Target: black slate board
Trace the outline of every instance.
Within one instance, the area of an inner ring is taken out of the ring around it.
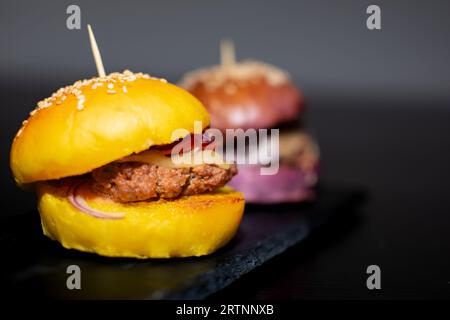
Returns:
[[[0,249],[2,253],[2,289],[7,291],[10,297],[29,297],[75,299],[201,299],[223,288],[243,275],[295,244],[303,240],[316,228],[337,214],[344,214],[361,201],[363,193],[353,188],[335,188],[328,187],[320,189],[317,201],[307,204],[293,204],[262,206],[247,206],[241,226],[234,240],[216,253],[207,257],[164,260],[144,260],[107,258],[62,248],[59,244],[44,237],[41,231],[38,213],[32,212],[3,219],[0,223]],[[66,267],[74,264],[81,268],[81,290],[68,290],[66,286]]]

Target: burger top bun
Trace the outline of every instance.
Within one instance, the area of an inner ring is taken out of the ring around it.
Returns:
[[[291,82],[288,74],[284,71],[271,65],[250,60],[223,65],[193,71],[185,75],[179,84],[189,91],[205,105],[211,116],[211,126],[223,130],[227,128],[268,128],[279,124],[297,119],[303,108],[303,95]]]
[[[50,97],[40,102],[14,138],[10,156],[10,164],[16,183],[21,184],[82,174],[133,153],[142,151],[154,145],[168,144],[183,136],[171,136],[175,130],[180,128],[194,132],[194,121],[201,121],[203,128],[209,126],[209,114],[197,99],[184,90],[161,79],[151,77],[145,74],[125,71],[121,73],[113,73],[104,77],[83,80],[59,90]]]

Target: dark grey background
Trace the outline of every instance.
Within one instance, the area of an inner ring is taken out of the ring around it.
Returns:
[[[385,97],[403,99],[449,99],[450,71],[448,60],[450,56],[450,45],[448,39],[450,28],[450,1],[360,1],[356,0],[338,1],[333,0],[325,1],[206,1],[164,0],[150,1],[46,1],[2,0],[0,12],[0,66],[2,80],[14,80],[33,85],[37,83],[50,83],[54,89],[78,79],[93,76],[95,72],[85,27],[88,22],[92,24],[101,50],[107,71],[119,71],[126,68],[144,71],[176,81],[182,73],[193,68],[218,63],[218,44],[221,37],[231,37],[236,41],[238,58],[254,58],[263,60],[289,70],[311,98],[318,96]],[[369,31],[366,27],[366,9],[369,4],[379,4],[382,10],[382,31]],[[66,30],[66,9],[69,4],[77,4],[81,7],[83,30],[75,31]]]
[[[449,193],[450,169],[450,1],[170,1],[23,1],[1,0],[0,8],[0,151],[1,216],[22,213],[37,214],[32,193],[23,192],[15,187],[9,171],[9,150],[13,136],[37,101],[50,95],[53,91],[78,79],[94,76],[96,72],[85,29],[71,32],[65,28],[67,5],[75,3],[81,6],[83,27],[87,22],[93,25],[107,71],[133,70],[143,71],[175,81],[185,72],[193,68],[217,63],[219,38],[230,37],[235,40],[238,58],[257,58],[289,70],[297,83],[304,91],[308,102],[307,122],[310,130],[316,134],[322,149],[322,181],[329,184],[358,185],[367,191],[368,200],[361,210],[359,219],[349,218],[331,225],[317,238],[284,254],[219,294],[216,298],[383,298],[450,298],[450,200]],[[383,273],[382,292],[369,292],[365,286],[365,268],[371,264],[380,264]],[[366,9],[369,4],[379,4],[382,10],[382,31],[366,30]]]

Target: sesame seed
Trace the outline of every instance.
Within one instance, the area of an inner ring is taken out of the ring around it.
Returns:
[[[223,67],[221,66],[215,66],[192,71],[186,74],[180,82],[179,85],[186,89],[193,88],[196,84],[201,83],[205,85],[208,90],[214,90],[226,84],[230,80],[235,80],[244,83],[252,81],[256,78],[256,81],[265,80],[269,85],[276,86],[281,85],[289,81],[290,77],[288,73],[283,70],[271,65],[255,61],[250,60],[246,61],[240,62],[232,66]],[[228,89],[230,93],[233,90]]]
[[[114,87],[114,83],[118,83],[123,84],[128,82],[132,82],[138,79],[148,79],[152,78],[148,74],[140,73],[134,73],[128,70],[125,70],[121,73],[115,72],[103,77],[97,77],[89,79],[79,80],[73,84],[59,89],[48,98],[42,100],[37,103],[37,108],[29,114],[32,116],[36,113],[34,111],[52,106],[53,104],[60,105],[66,100],[68,95],[73,95],[78,99],[77,109],[82,110],[84,107],[83,103],[85,102],[86,98],[83,94],[83,88],[89,86],[93,89],[100,87],[107,83],[107,93],[111,94],[116,93],[116,90],[112,90]],[[122,91],[127,92],[126,86],[122,86]],[[163,78],[161,81],[166,82]]]

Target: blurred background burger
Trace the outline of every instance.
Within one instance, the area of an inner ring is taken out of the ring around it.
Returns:
[[[263,164],[239,164],[239,175],[233,180],[232,185],[244,193],[248,202],[257,203],[274,203],[304,201],[313,199],[315,195],[314,190],[318,182],[319,154],[317,145],[304,129],[305,100],[302,92],[295,86],[287,72],[272,65],[254,60],[236,61],[233,42],[224,39],[221,43],[221,64],[189,72],[180,80],[180,85],[189,91],[203,103],[211,114],[211,126],[222,130],[231,129],[280,129],[279,143],[280,165],[278,173],[274,175],[261,175],[260,169]],[[257,152],[254,146],[248,146],[248,152]]]

